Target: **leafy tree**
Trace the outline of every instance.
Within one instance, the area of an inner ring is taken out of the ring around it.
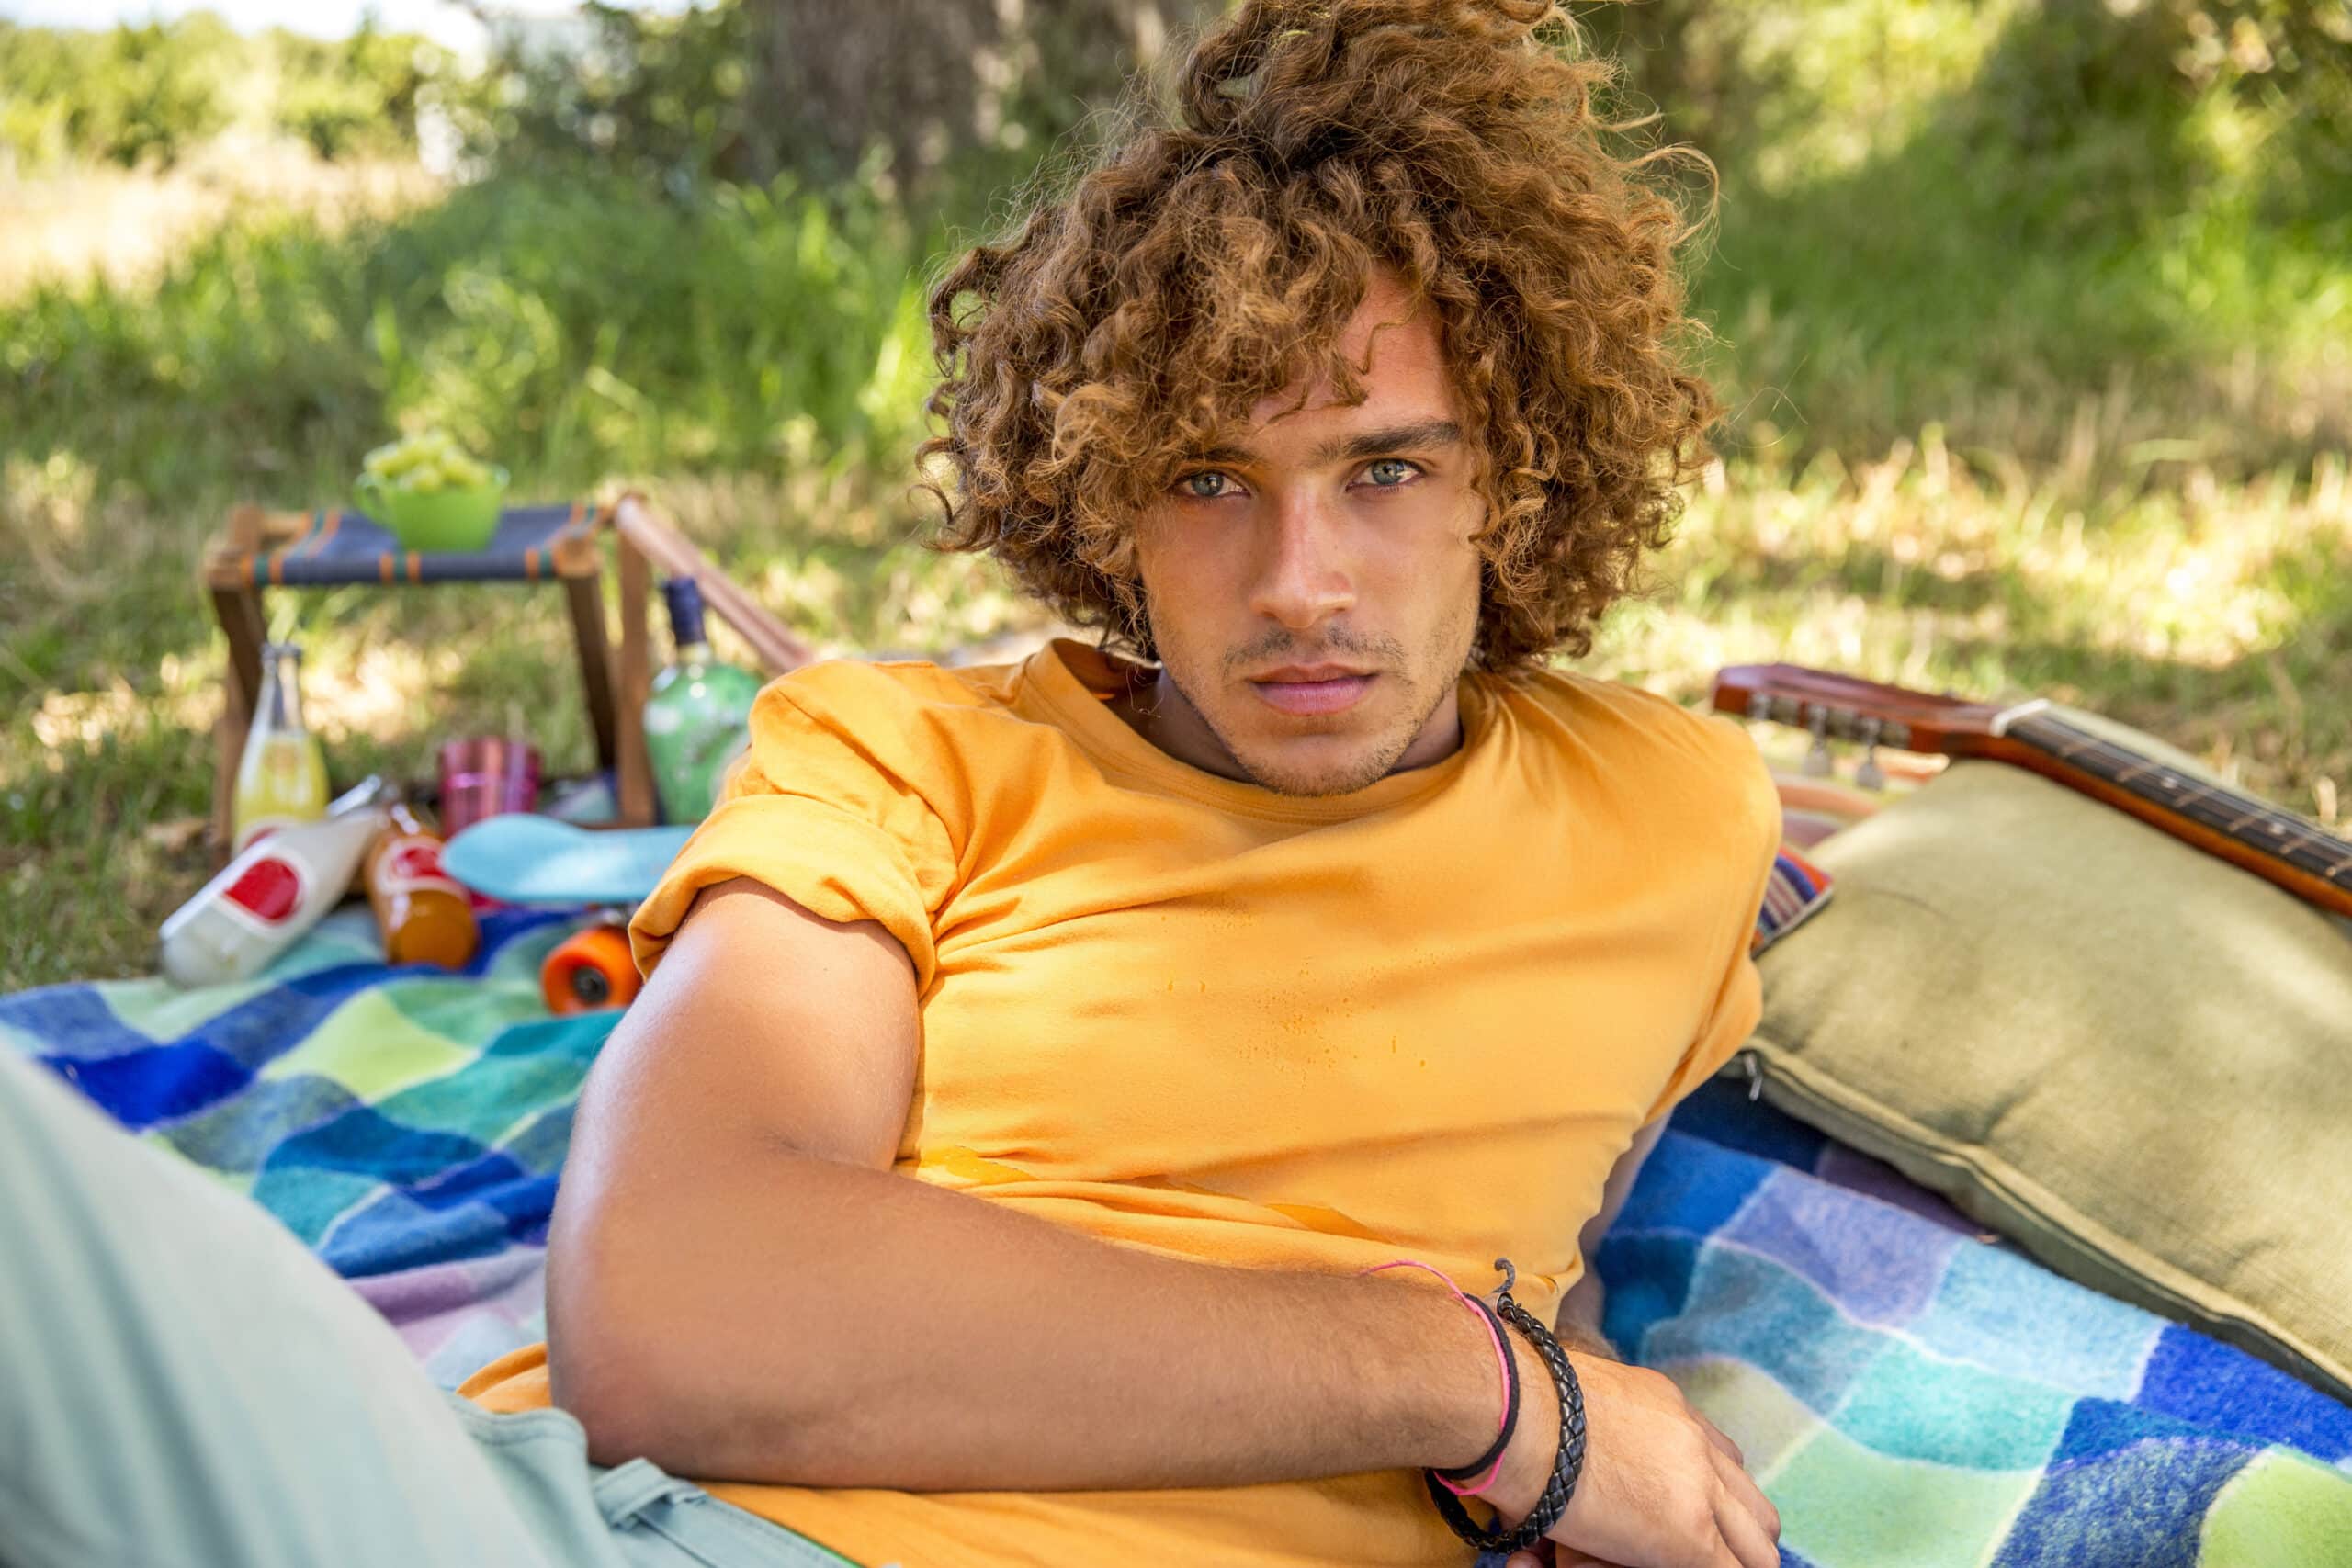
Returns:
[[[905,197],[928,197],[993,186],[1025,174],[1044,147],[1072,131],[1177,29],[1219,9],[1218,0],[1076,0],[1009,11],[995,0],[725,0],[669,16],[587,0],[580,42],[552,50],[511,28],[503,33],[482,110],[469,126],[474,150],[509,166],[589,162],[683,197],[718,183],[764,185],[787,172],[823,185],[867,177]]]
[[[279,86],[272,118],[277,128],[309,143],[320,158],[331,160],[361,152],[387,153],[416,145],[418,112],[456,69],[447,52],[419,38],[379,31],[370,17],[349,39],[329,42],[275,28],[268,39],[278,61]]]

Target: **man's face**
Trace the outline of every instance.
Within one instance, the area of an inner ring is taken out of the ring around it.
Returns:
[[[1295,388],[1258,403],[1247,428],[1179,471],[1176,479],[1137,521],[1136,560],[1163,674],[1134,719],[1145,735],[1183,761],[1291,795],[1328,795],[1362,788],[1391,772],[1440,760],[1460,742],[1455,685],[1476,629],[1481,559],[1470,541],[1485,508],[1467,480],[1471,457],[1430,314],[1384,276],[1346,327],[1340,344],[1353,365],[1368,363],[1363,403],[1340,407],[1319,383],[1295,413]]]

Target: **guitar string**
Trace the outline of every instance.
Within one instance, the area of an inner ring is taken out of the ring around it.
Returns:
[[[2182,811],[2206,827],[2233,832],[2256,820],[2270,828],[2269,840],[2249,840],[2255,846],[2282,852],[2294,847],[2309,848],[2330,863],[2319,874],[2328,878],[2352,866],[2352,844],[2288,812],[2239,793],[2205,784],[2161,762],[2107,741],[2062,720],[2034,715],[2011,727],[2009,732],[2071,763],[2086,751],[2098,753],[2102,761],[2122,764],[2117,773],[2099,775],[2118,786],[2133,787],[2135,772],[2149,774],[2166,787],[2166,795],[2146,796],[2156,803],[2185,807],[2200,803],[2232,814],[2229,820],[2217,822]],[[2071,746],[2036,738],[2035,729],[2067,738]]]
[[[2257,818],[2280,824],[2283,829],[2305,838],[2316,835],[2325,848],[2351,847],[2291,813],[2236,791],[2206,784],[2160,761],[2103,739],[2064,721],[2036,716],[2013,727],[2012,735],[2041,728],[2072,739],[2074,745],[2040,743],[2041,748],[2070,761],[2086,751],[2100,753],[2102,760],[2125,764],[2108,782],[2128,784],[2133,782],[2129,775],[2139,772],[2158,777],[2165,785],[2195,798],[2245,807],[2236,814],[2241,822]]]

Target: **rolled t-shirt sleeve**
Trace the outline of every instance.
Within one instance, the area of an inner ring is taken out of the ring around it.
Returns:
[[[1720,955],[1719,977],[1709,1007],[1693,1039],[1642,1123],[1646,1125],[1669,1113],[1677,1103],[1720,1069],[1753,1032],[1761,1012],[1760,977],[1751,953],[1752,935],[1780,845],[1781,816],[1777,786],[1747,738],[1732,730],[1737,750],[1732,753],[1739,784],[1733,807],[1725,813],[1724,834],[1726,923],[1714,951]]]
[[[753,705],[749,752],[731,771],[719,801],[635,914],[629,931],[638,965],[650,975],[701,889],[739,876],[760,882],[825,920],[877,922],[901,944],[914,965],[919,989],[928,989],[937,965],[933,918],[954,877],[955,855],[950,837],[927,792],[936,762],[918,724],[890,707],[896,690],[868,669],[817,666],[770,684]]]

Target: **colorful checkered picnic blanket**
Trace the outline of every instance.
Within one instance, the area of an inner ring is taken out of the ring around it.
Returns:
[[[2231,1347],[2060,1279],[1890,1168],[1749,1099],[1743,1085],[1720,1077],[1683,1102],[1596,1258],[1609,1291],[1605,1328],[1631,1359],[1668,1372],[1742,1447],[1750,1469],[1783,1516],[1783,1562],[1829,1568],[2310,1568],[2352,1562],[2352,1410]]]
[[[1784,1561],[1824,1568],[2300,1568],[2352,1562],[2352,1412],[2233,1349],[2064,1281],[2009,1248],[1978,1240],[1969,1223],[1890,1170],[1766,1109],[1721,1079],[1684,1102],[1599,1255],[1611,1337],[1636,1360],[1665,1370],[1737,1441],[1784,1517]],[[443,1385],[538,1335],[543,1239],[580,1084],[615,1014],[551,1020],[538,1003],[536,968],[569,924],[555,916],[493,915],[468,974],[383,967],[365,910],[336,915],[257,982],[185,994],[151,980],[67,986],[0,998],[0,1045],[40,1057],[146,1140],[177,1152],[261,1202],[381,1309]]]

